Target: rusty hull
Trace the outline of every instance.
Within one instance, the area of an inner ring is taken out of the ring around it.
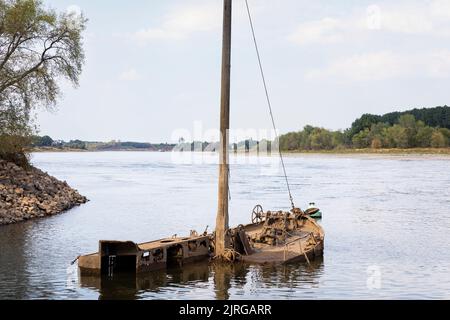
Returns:
[[[102,274],[111,275],[118,272],[131,272],[142,273],[157,270],[164,269],[171,266],[180,266],[187,263],[209,259],[209,254],[210,240],[209,236],[192,236],[183,238],[168,238],[140,244],[137,244],[131,241],[99,241],[99,251],[96,253],[80,256],[78,260],[78,266],[82,276],[100,275]]]

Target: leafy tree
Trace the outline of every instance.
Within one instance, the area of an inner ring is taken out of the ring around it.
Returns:
[[[387,145],[385,135],[385,131],[389,126],[388,124],[384,123],[379,123],[371,125],[370,132],[369,131],[368,137],[371,149],[372,148],[380,148]]]
[[[372,149],[378,149],[382,148],[382,143],[380,138],[376,137],[377,138],[372,139],[371,146]]]
[[[280,146],[281,150],[287,150],[291,151],[300,149],[299,148],[299,144],[300,140],[298,139],[299,135],[297,132],[291,132],[280,137]]]
[[[369,114],[365,114],[353,122],[352,127],[345,131],[347,138],[347,142],[351,141],[354,135],[367,128],[370,128],[372,124],[381,123],[385,123],[391,126],[400,122],[400,118],[404,115],[410,115],[414,116],[416,120],[421,121],[426,125],[433,127],[438,127],[450,129],[450,107],[446,106],[439,106],[441,107],[417,109],[414,109],[402,112],[394,112],[385,114],[381,116]]]
[[[340,131],[330,131],[323,128],[314,127],[307,125],[302,131],[296,132],[291,132],[281,136],[280,139],[280,146],[281,150],[287,151],[300,150],[329,150],[341,146],[345,143],[345,135]]]
[[[45,146],[51,146],[53,143],[53,139],[50,137],[46,135],[47,136],[43,136],[42,138],[42,142],[41,143]]]
[[[18,143],[11,144],[5,142],[9,138],[20,136],[27,137],[32,129],[30,115],[32,108],[42,107],[47,109],[55,107],[60,91],[58,83],[59,79],[66,79],[77,87],[84,60],[84,55],[81,35],[85,28],[86,19],[73,13],[69,14],[65,13],[59,14],[52,10],[45,9],[41,0],[0,0],[0,122],[9,124],[13,129],[1,126],[0,131],[2,138],[0,146],[0,155],[6,156],[7,153],[24,153],[25,145]],[[10,123],[14,121],[19,125]],[[11,145],[16,147],[11,149]]]
[[[54,144],[54,140],[49,136],[46,135],[46,136],[39,137],[41,136],[33,136],[32,139],[31,146],[36,147],[46,147],[51,146]]]
[[[330,131],[327,130],[322,128],[315,128],[311,134],[311,148],[315,150],[324,150],[322,149],[328,150],[333,149],[333,136]]]
[[[450,142],[450,129],[446,128],[439,128],[439,130],[447,140],[447,143]]]
[[[398,123],[399,119],[402,115],[409,114],[414,116],[416,120],[422,121],[427,125],[433,127],[441,127],[450,129],[450,107],[446,106],[438,106],[440,107],[430,108],[414,109],[402,112],[394,112],[386,114],[381,117],[382,122],[386,122],[392,125]]]
[[[289,133],[284,135],[280,138],[282,150],[326,150],[345,147],[364,148],[400,148],[431,147],[429,146],[442,147],[449,146],[450,140],[450,129],[446,128],[432,127],[426,124],[431,122],[446,125],[446,115],[450,115],[450,107],[445,106],[428,109],[415,109],[410,112],[395,112],[380,116],[365,114],[354,122],[351,128],[344,131],[332,131],[308,125],[304,127],[302,131]],[[416,120],[415,114],[417,114],[422,120]],[[444,117],[438,121],[437,116]]]
[[[298,138],[300,139],[299,145],[300,149],[309,150],[311,150],[311,134],[313,133],[314,129],[314,127],[308,125],[304,127],[303,131],[299,132]]]
[[[344,130],[343,135],[344,141],[344,145],[348,147],[351,147],[352,145],[352,132],[351,128],[347,128],[349,129]]]
[[[367,128],[366,128],[353,136],[352,140],[354,147],[361,149],[363,148],[367,148],[369,147],[371,143],[370,134],[370,130]]]
[[[25,147],[30,145],[32,140],[32,132],[33,130],[29,122],[28,117],[22,117],[15,112],[17,111],[12,108],[7,108],[4,110],[0,110],[0,159],[13,162],[24,167],[28,166],[28,155],[24,152],[17,152],[18,149],[23,150]]]
[[[431,146],[434,148],[442,148],[447,146],[447,142],[446,138],[443,134],[443,133],[438,130],[435,130],[432,135],[431,138]]]
[[[387,145],[388,147],[393,148],[408,148],[408,136],[407,132],[405,128],[397,124],[391,127],[390,127],[385,130],[385,134]]]
[[[363,116],[353,122],[351,127],[348,133],[349,134],[349,138],[352,139],[354,135],[358,134],[360,132],[365,129],[370,129],[372,125],[377,123],[382,122],[381,116],[369,114],[364,114]]]
[[[405,131],[407,138],[407,147],[415,147],[416,145],[416,138],[417,130],[418,124],[417,126],[416,120],[414,116],[409,114],[406,114],[399,117],[399,122],[398,120],[399,125],[405,129]]]
[[[76,140],[72,140],[65,144],[66,147],[74,149],[86,149],[86,143],[84,141]]]
[[[343,132],[339,131],[335,131],[331,133],[332,135],[332,144],[334,148],[342,147],[346,144],[346,140],[345,135]]]
[[[431,142],[431,138],[434,131],[433,128],[432,128],[428,126],[420,126],[417,132],[416,137],[417,146],[420,147],[430,147]]]
[[[315,128],[314,127],[310,125],[307,125],[303,128],[303,132],[308,135],[311,135],[313,132]]]

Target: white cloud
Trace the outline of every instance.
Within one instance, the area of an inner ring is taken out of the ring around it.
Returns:
[[[384,10],[380,8],[381,30],[389,32],[409,34],[429,34],[433,32],[436,21],[435,17],[427,12],[427,8],[415,7],[388,7]]]
[[[136,81],[140,79],[141,77],[137,70],[133,68],[129,68],[131,69],[126,70],[119,75],[119,80],[124,81]]]
[[[448,0],[436,0],[432,2],[431,7],[431,13],[434,15],[439,17],[450,18],[450,1]]]
[[[325,18],[320,20],[316,21],[307,22],[299,26],[295,32],[289,36],[289,40],[302,45],[312,43],[332,43],[339,42],[342,38],[342,33],[345,29],[345,24],[341,20],[330,18]]]
[[[311,70],[306,74],[306,78],[310,80],[320,80],[332,78],[337,78],[341,80],[360,81],[381,80],[393,78],[412,77],[450,78],[450,50],[437,50],[428,53],[412,54],[400,54],[387,51],[356,55],[336,61],[324,68]]]
[[[446,50],[441,50],[432,53],[429,55],[428,70],[429,75],[432,76],[442,78],[450,78],[450,51]]]
[[[132,38],[142,44],[154,40],[175,40],[184,39],[197,32],[204,32],[213,30],[221,25],[221,13],[222,7],[218,1],[198,1],[193,4],[174,7],[163,19],[162,23],[158,26],[142,29],[133,34]]]
[[[292,42],[302,45],[311,44],[327,44],[340,42],[346,39],[354,41],[356,37],[365,37],[373,35],[372,32],[377,32],[434,36],[450,36],[450,0],[435,0],[428,4],[422,3],[420,5],[412,3],[405,5],[401,5],[389,3],[377,5],[372,5],[362,10],[361,9],[343,17],[337,18],[329,17],[322,19],[301,23],[298,28],[287,38]]]

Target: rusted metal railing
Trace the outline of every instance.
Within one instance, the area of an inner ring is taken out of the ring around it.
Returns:
[[[304,255],[305,259],[310,266],[310,261],[302,245],[302,240],[306,238],[312,238],[315,244],[317,244],[317,242],[315,238],[313,233],[312,232],[302,236],[301,236],[291,241],[285,243],[284,250],[284,256],[283,258],[285,262],[287,259],[288,254],[289,250],[289,247],[294,246],[298,243],[299,253],[303,255]]]

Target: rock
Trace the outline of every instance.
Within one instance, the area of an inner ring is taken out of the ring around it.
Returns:
[[[12,163],[0,160],[0,225],[9,224],[34,218],[49,216],[61,213],[88,201],[87,198],[79,194],[77,190],[72,189],[66,182],[62,182],[38,169],[33,167],[26,170]]]

